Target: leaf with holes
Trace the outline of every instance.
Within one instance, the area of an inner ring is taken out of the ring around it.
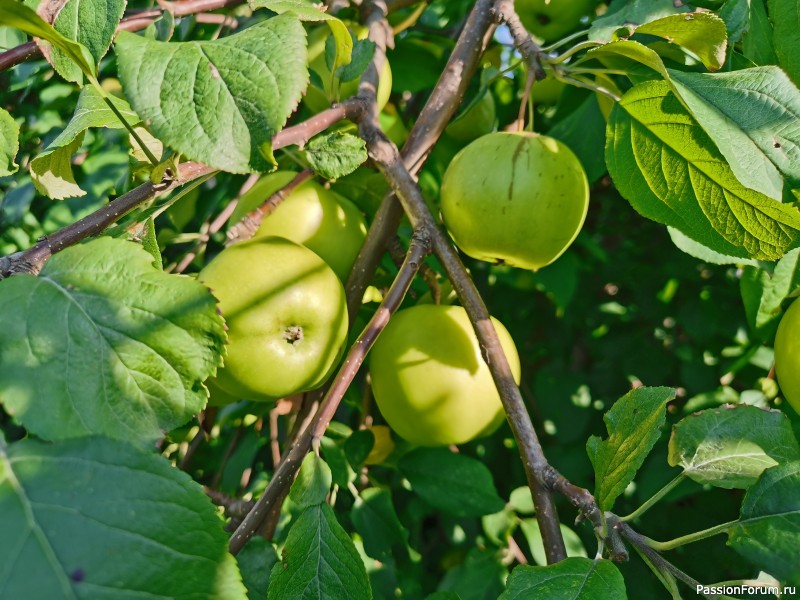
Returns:
[[[8,445],[0,431],[0,530],[4,533],[0,549],[0,595],[5,598],[105,598],[115,600],[136,597],[242,599],[245,593],[234,558],[227,552],[228,538],[212,504],[197,484],[158,455],[142,452],[123,442],[104,438],[85,438],[49,443],[28,439]]]
[[[119,76],[126,95],[141,118],[149,122],[154,134],[175,150],[189,158],[229,172],[267,171],[273,169],[272,136],[283,127],[288,117],[295,109],[308,82],[304,28],[296,17],[289,12],[259,23],[231,36],[211,41],[161,42],[120,31],[115,47],[119,65]]]
[[[206,404],[207,392],[202,382],[217,371],[225,337],[222,318],[217,312],[215,299],[205,287],[191,278],[167,274],[152,267],[153,257],[136,243],[106,238],[66,249],[49,260],[39,276],[19,275],[0,282],[0,384],[0,402],[26,429],[42,438],[51,440],[98,434],[135,441],[154,440],[166,431],[186,422]]]

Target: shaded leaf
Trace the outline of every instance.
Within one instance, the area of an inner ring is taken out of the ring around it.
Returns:
[[[375,45],[371,40],[360,40],[356,39],[354,42],[351,61],[345,65],[336,70],[336,74],[341,82],[346,82],[354,80],[360,77],[364,72],[374,55]]]
[[[133,242],[104,238],[67,249],[50,258],[39,276],[20,275],[0,281],[0,303],[5,307],[0,316],[0,393],[5,409],[31,432],[47,440],[98,434],[140,442],[153,439],[188,420],[204,406],[208,395],[202,382],[216,371],[225,340],[222,317],[217,314],[215,299],[205,287],[191,278],[166,274],[152,267],[152,256]]]
[[[446,572],[437,589],[442,592],[453,592],[462,600],[496,600],[504,588],[503,584],[508,574],[507,569],[501,562],[496,552],[491,550],[481,550],[474,548],[469,551],[464,561]]]
[[[743,265],[758,266],[759,262],[755,260],[721,254],[709,248],[687,236],[680,231],[672,227],[667,227],[670,238],[677,248],[684,252],[709,264],[726,265]]]
[[[332,480],[331,470],[325,462],[312,451],[304,459],[297,476],[290,489],[290,498],[300,509],[325,502],[326,498],[331,486]]]
[[[789,252],[775,264],[773,269],[762,268],[757,265],[745,267],[740,280],[741,293],[749,327],[763,341],[770,341],[774,336],[783,313],[781,305],[790,295],[800,290],[800,248]]]
[[[326,503],[308,507],[291,527],[283,551],[281,561],[275,564],[270,577],[268,600],[311,600],[348,598],[348,600],[371,600],[372,594],[364,565],[352,541],[338,522],[331,508]]]
[[[366,554],[372,558],[382,561],[389,559],[394,555],[393,546],[407,544],[408,533],[400,522],[394,507],[390,491],[382,488],[371,487],[364,490],[356,500],[350,514],[355,529],[362,537]]]
[[[244,592],[234,558],[227,552],[228,538],[212,504],[195,482],[158,455],[140,452],[124,442],[101,438],[84,438],[48,444],[28,439],[7,446],[0,432],[0,531],[4,532],[0,550],[0,565],[14,565],[0,570],[0,589],[7,598],[80,598],[99,597],[122,600],[134,594],[145,597],[242,599]]]
[[[606,166],[603,157],[603,151],[605,143],[605,122],[598,103],[597,95],[590,95],[578,107],[566,117],[559,121],[549,130],[548,135],[563,142],[573,151],[580,161],[585,171],[590,185],[599,179],[606,171]]]
[[[310,141],[306,148],[306,157],[312,169],[326,179],[337,179],[353,172],[367,160],[366,144],[364,140],[351,134],[335,132],[334,133],[318,135]]]
[[[666,405],[675,395],[675,389],[664,387],[643,387],[632,390],[615,402],[612,408],[603,416],[610,436],[604,442],[598,436],[591,436],[587,442],[587,452],[594,468],[596,481],[595,496],[601,510],[611,510],[615,500],[625,489],[631,481],[661,434],[660,429],[666,419]]]
[[[14,118],[4,109],[0,107],[0,178],[17,172],[19,166],[15,162],[16,155],[19,150],[19,127]]]
[[[755,482],[764,470],[781,463],[800,459],[800,447],[794,436],[790,422],[784,413],[776,410],[763,410],[754,406],[740,405],[706,410],[687,417],[675,425],[669,443],[669,465],[682,467],[686,475],[696,482],[724,488],[748,488]]]
[[[506,505],[498,495],[490,471],[484,464],[473,458],[441,448],[418,448],[402,457],[398,465],[400,471],[410,482],[413,490],[433,507],[456,516],[479,516],[499,512]]]
[[[499,600],[527,600],[531,598],[546,598],[550,600],[619,600],[627,597],[623,577],[615,565],[611,561],[574,557],[549,566],[534,566],[520,565],[513,570],[509,578],[507,590],[500,596]]]
[[[247,600],[267,600],[268,589],[271,572],[278,560],[278,556],[272,544],[262,537],[254,536],[235,557],[237,561],[243,582],[247,590]]]
[[[768,8],[769,18],[773,25],[774,29],[772,40],[776,56],[781,67],[785,70],[795,83],[800,86],[800,12],[797,0],[768,0]]]
[[[226,171],[237,173],[271,170],[273,161],[271,145],[272,136],[283,127],[288,117],[296,107],[309,79],[305,61],[305,33],[301,23],[290,13],[261,22],[233,35],[212,41],[158,42],[124,31],[118,35],[115,48],[118,58],[120,79],[127,97],[141,118],[150,122],[153,132],[168,145],[187,157]]]
[[[777,60],[773,44],[773,30],[765,6],[766,0],[749,0],[750,7],[748,31],[744,37],[742,47],[745,57],[759,65],[776,64]]]

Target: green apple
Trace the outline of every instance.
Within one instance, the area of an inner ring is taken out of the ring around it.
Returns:
[[[465,310],[458,306],[420,305],[400,311],[394,315],[370,352],[369,363],[374,398],[384,418],[394,431],[409,442],[426,446],[460,444],[491,433],[504,421],[504,411],[488,367],[482,358],[479,344]],[[515,378],[519,383],[520,363],[514,343],[508,332],[498,320],[492,319]]]
[[[444,175],[441,190],[441,211],[446,228],[459,248],[468,255],[479,260],[502,263],[535,271],[557,259],[575,239],[584,222],[588,210],[589,188],[585,173],[579,160],[564,144],[547,136],[524,132],[518,133],[496,132],[482,137],[468,145],[455,156]]]
[[[254,238],[273,236],[283,237],[303,245],[315,252],[330,266],[341,280],[346,280],[366,236],[367,228],[365,219],[358,207],[345,198],[324,188],[313,180],[307,180],[295,188],[278,206],[272,213],[265,216]],[[297,174],[289,171],[280,171],[265,176],[241,197],[231,218],[231,223],[236,223],[270,196],[291,182]]]
[[[321,258],[305,247],[283,238],[272,237],[257,239],[227,247],[198,274],[198,279],[208,286],[217,299],[228,330],[227,355],[214,383],[226,393],[237,397],[260,401],[270,401],[319,387],[334,369],[343,351],[347,333],[347,313],[345,295],[342,284],[335,274]]]
[[[515,8],[524,26],[537,37],[546,42],[558,40],[579,28],[581,18],[593,13],[597,4],[596,0],[516,0]]]
[[[332,101],[340,101],[356,95],[358,91],[360,77],[340,84],[336,94],[333,79],[325,59],[325,43],[330,34],[328,26],[315,28],[309,35],[308,42],[308,54],[309,68],[318,74],[323,84],[322,89],[313,83],[308,86],[303,102],[312,112],[319,112],[329,107]],[[388,59],[384,64],[379,80],[377,95],[378,110],[382,110],[388,102],[391,93],[392,83],[392,74]],[[354,26],[355,34],[358,39],[367,39],[367,29],[361,26]]]
[[[471,104],[446,127],[445,132],[453,139],[463,143],[472,141],[493,131],[496,121],[496,114],[495,103],[491,93],[485,91],[477,101]]]
[[[794,301],[787,310],[780,322],[777,332],[774,349],[775,353],[775,370],[780,388],[787,402],[800,414],[800,301]]]
[[[546,77],[545,79],[539,80],[534,82],[531,88],[531,92],[530,97],[535,105],[551,106],[557,103],[566,85],[564,82],[553,77]]]

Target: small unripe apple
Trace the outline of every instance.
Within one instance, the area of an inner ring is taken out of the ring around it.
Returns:
[[[800,414],[800,301],[794,301],[783,316],[778,327],[775,343],[775,370],[779,386],[787,402]]]
[[[272,237],[253,240],[228,247],[213,259],[198,275],[198,279],[210,288],[217,300],[228,330],[228,345],[223,367],[219,369],[214,384],[231,396],[260,401],[271,401],[316,388],[325,381],[338,362],[346,339],[348,322],[345,296],[342,284],[335,274],[321,258],[305,247],[283,238]]]
[[[473,258],[490,262],[498,262],[535,271],[557,259],[575,239],[584,222],[588,210],[589,190],[586,175],[577,157],[562,143],[547,136],[524,132],[518,133],[497,132],[482,137],[468,145],[455,156],[444,175],[441,190],[441,211],[446,228],[459,248]]]
[[[496,121],[496,112],[494,99],[491,93],[487,92],[482,95],[480,99],[453,120],[444,131],[452,138],[461,142],[469,142],[493,131]]]
[[[384,418],[394,431],[409,442],[425,446],[460,444],[494,432],[504,420],[504,413],[501,401],[490,372],[482,357],[479,344],[465,310],[458,306],[419,305],[400,311],[394,315],[370,352],[369,362],[374,398]],[[492,318],[515,379],[519,383],[520,363],[512,338],[500,322]]]
[[[582,17],[592,14],[597,4],[597,0],[516,0],[515,8],[524,26],[537,37],[546,42],[555,41],[578,29]]]

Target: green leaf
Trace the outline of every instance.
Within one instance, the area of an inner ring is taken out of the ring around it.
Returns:
[[[750,7],[749,24],[749,29],[743,40],[742,48],[745,57],[759,65],[776,64],[778,60],[773,45],[773,30],[765,6],[765,0],[749,0]]]
[[[249,5],[254,9],[263,7],[279,14],[290,12],[303,21],[326,21],[334,37],[336,45],[336,58],[334,62],[335,69],[351,62],[351,53],[353,49],[353,40],[345,24],[339,19],[320,10],[319,5],[307,0],[250,0]]]
[[[689,8],[685,6],[675,6],[674,0],[634,0],[626,5],[621,9],[615,12],[610,11],[605,15],[594,20],[589,30],[589,39],[594,41],[607,42],[614,40],[616,30],[622,28],[635,29],[643,24],[676,14],[688,12]]]
[[[237,561],[243,582],[247,590],[247,600],[267,600],[267,596],[271,572],[278,560],[277,554],[272,544],[262,537],[254,536],[235,557]]]
[[[800,248],[789,252],[775,264],[774,269],[761,268],[757,265],[745,267],[740,280],[740,288],[750,330],[762,340],[770,341],[774,336],[783,313],[781,306],[783,301],[800,289]]]
[[[725,23],[729,43],[734,44],[740,42],[743,36],[747,31],[749,25],[751,6],[751,0],[727,0],[718,12],[719,16]]]
[[[84,438],[48,444],[28,439],[7,446],[0,432],[0,529],[3,533],[0,556],[0,588],[5,598],[85,598],[98,597],[122,600],[136,595],[140,597],[243,599],[244,591],[233,557],[227,552],[228,538],[212,504],[190,477],[157,455],[141,452],[123,442],[102,438]]]
[[[115,45],[119,66],[119,76],[127,96],[142,119],[149,121],[154,134],[168,145],[188,158],[234,173],[272,170],[273,161],[271,145],[272,136],[283,127],[288,117],[296,107],[308,82],[308,73],[305,63],[305,33],[301,23],[290,14],[275,17],[230,36],[212,41],[158,42],[127,32],[120,32]]]
[[[794,436],[790,421],[784,413],[776,410],[763,410],[754,406],[738,405],[706,410],[686,417],[675,425],[669,443],[669,465],[682,467],[686,475],[698,483],[725,488],[747,488],[754,484],[764,470],[779,464],[794,460],[800,460],[800,446]]]
[[[282,559],[271,571],[268,600],[311,600],[347,598],[351,600],[371,600],[372,594],[364,565],[352,541],[338,522],[331,508],[326,503],[307,507],[291,527],[282,554]]]
[[[290,498],[300,509],[325,502],[326,498],[331,486],[332,480],[331,470],[325,462],[312,451],[304,459],[298,474],[290,490]]]
[[[336,74],[341,82],[346,82],[354,80],[362,75],[372,59],[374,55],[375,43],[370,40],[360,40],[356,39],[354,42],[351,61],[336,70]]]
[[[779,64],[796,84],[800,86],[800,11],[797,0],[768,0],[768,8],[769,18],[773,25],[774,31],[772,39],[776,56]]]
[[[340,444],[325,435],[321,440],[321,446],[326,462],[330,468],[332,475],[333,483],[341,487],[345,487],[356,478],[356,474],[348,462],[344,448]]]
[[[620,40],[592,49],[587,53],[587,57],[592,57],[606,64],[611,62],[610,66],[617,66],[630,69],[626,63],[633,61],[651,69],[669,82],[670,76],[660,56],[652,49],[636,41]],[[653,75],[645,78],[650,80]],[[620,62],[624,63],[618,66]]]
[[[534,562],[539,565],[547,565],[548,563],[540,528],[537,519],[525,519],[520,522],[520,527],[528,543]],[[580,538],[575,531],[563,524],[560,524],[560,529],[565,545],[568,557],[587,557],[586,551]]]
[[[326,179],[337,179],[353,172],[367,160],[367,154],[365,140],[348,133],[335,132],[328,134],[321,134],[312,139],[306,147],[306,157],[312,169]]]
[[[426,597],[425,600],[462,600],[460,596],[456,593],[451,591],[445,592],[435,592]]]
[[[755,485],[749,489],[742,504],[739,521],[728,530],[728,544],[762,570],[785,582],[800,585],[800,572],[797,568],[797,550],[800,545],[800,460],[767,469]]]
[[[372,450],[375,444],[375,434],[369,429],[362,429],[354,432],[344,441],[344,450],[349,463],[354,469],[358,469],[363,466],[364,462]]]
[[[11,175],[17,172],[19,166],[15,162],[15,158],[19,150],[19,127],[14,118],[4,109],[0,107],[0,177]]]
[[[447,572],[439,585],[438,590],[444,592],[454,592],[462,600],[496,600],[504,588],[504,583],[508,574],[507,568],[502,564],[496,551],[472,548],[463,563],[459,564]]]
[[[4,25],[16,28],[28,34],[42,39],[63,52],[65,56],[74,62],[87,77],[93,78],[96,73],[93,57],[86,47],[67,38],[62,35],[40,17],[34,11],[17,0],[0,0],[0,20]]]
[[[126,6],[126,0],[66,0],[56,3],[57,15],[45,14],[51,9],[52,3],[42,3],[39,8],[39,13],[45,20],[53,25],[54,29],[69,39],[77,42],[86,47],[97,65],[108,50]],[[59,74],[69,81],[82,82],[82,70],[67,54],[55,47],[47,58]]]
[[[153,258],[153,267],[160,270],[163,270],[163,261],[159,246],[153,217],[147,217],[143,225],[143,233],[141,241],[143,247]]]
[[[726,159],[738,180],[746,186],[777,200],[782,199],[785,177],[792,188],[800,184],[800,92],[778,67],[758,67],[731,72],[710,74],[669,71],[674,85],[683,101]]]
[[[635,85],[612,110],[607,131],[606,160],[611,175],[619,191],[642,216],[678,229],[696,241],[721,254],[771,260],[779,258],[800,239],[800,212],[793,206],[782,204],[742,185],[709,137],[670,91],[668,83],[661,81],[651,81]]]
[[[615,402],[612,408],[603,416],[610,436],[605,442],[596,436],[591,436],[587,442],[587,451],[594,468],[596,482],[595,495],[600,509],[604,511],[611,509],[615,500],[625,489],[631,481],[661,434],[660,430],[666,419],[666,405],[675,395],[675,389],[664,387],[643,387],[632,390]]]
[[[401,457],[398,466],[401,474],[408,479],[414,492],[435,508],[456,516],[473,517],[499,512],[506,504],[498,495],[490,471],[484,464],[473,458],[441,448],[419,448]]]
[[[531,598],[546,598],[550,600],[619,600],[627,597],[623,577],[615,565],[609,561],[575,557],[569,558],[550,566],[534,566],[520,565],[513,570],[509,578],[507,590],[500,596],[499,600],[527,600]]]
[[[558,122],[549,130],[548,135],[565,143],[577,156],[586,172],[587,178],[590,184],[598,180],[606,171],[606,166],[603,157],[603,151],[605,143],[605,121],[601,112],[596,95],[590,95],[577,108],[566,117]]]
[[[509,506],[516,512],[520,514],[533,514],[535,511],[535,506],[533,502],[531,491],[528,486],[522,486],[512,490],[509,499]]]
[[[125,127],[97,90],[92,86],[85,86],[81,92],[72,118],[63,131],[49,144],[47,148],[32,160],[30,166],[31,177],[36,188],[39,192],[53,199],[63,199],[69,197],[83,196],[86,192],[79,187],[75,181],[71,162],[72,156],[81,146],[84,133],[87,129],[101,127],[119,129]],[[108,97],[129,125],[134,125],[140,121],[138,116],[122,98]]]
[[[166,274],[152,267],[152,256],[135,243],[108,238],[103,238],[56,253],[47,263],[39,276],[19,275],[0,282],[0,379],[0,393],[5,409],[29,431],[47,440],[98,434],[135,441],[154,440],[166,431],[186,422],[206,404],[207,391],[201,383],[216,371],[225,339],[222,317],[217,314],[215,300],[206,288],[191,278]]]
[[[679,45],[695,54],[709,70],[717,70],[725,63],[727,44],[727,31],[725,22],[716,15],[708,12],[695,12],[686,14],[676,14],[643,24],[636,29],[636,34],[645,34],[657,36]]]
[[[395,552],[392,546],[408,544],[408,533],[401,523],[394,508],[390,491],[380,488],[372,487],[364,490],[356,500],[350,514],[355,529],[362,537],[366,554],[372,558],[381,561],[391,559]]]
[[[757,267],[760,263],[755,260],[742,258],[734,256],[724,255],[708,248],[685,235],[680,231],[672,227],[667,227],[668,232],[671,239],[675,246],[682,251],[709,264],[724,265],[748,265]]]

